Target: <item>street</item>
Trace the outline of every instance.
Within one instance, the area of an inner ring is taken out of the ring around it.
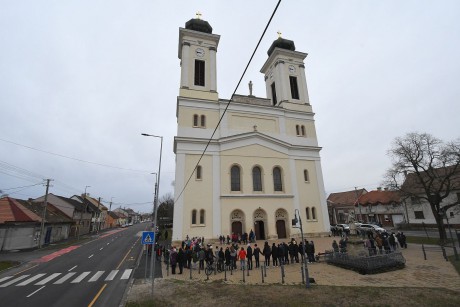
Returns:
[[[0,295],[2,299],[1,306],[119,306],[141,251],[140,232],[147,229],[148,224],[137,224],[127,228],[119,228],[102,233],[90,241],[80,245],[76,244],[50,253],[37,259],[33,260],[26,265],[9,270],[0,274]]]

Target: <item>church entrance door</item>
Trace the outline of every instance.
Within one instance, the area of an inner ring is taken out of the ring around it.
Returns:
[[[239,221],[235,221],[233,222],[232,223],[232,233],[237,234],[242,235],[242,223]]]
[[[285,221],[283,220],[277,220],[276,222],[276,226],[277,234],[279,239],[284,238],[286,238],[286,232]]]
[[[260,221],[256,221],[255,225],[255,229],[256,239],[259,240],[265,240],[265,233],[264,222],[259,220]]]

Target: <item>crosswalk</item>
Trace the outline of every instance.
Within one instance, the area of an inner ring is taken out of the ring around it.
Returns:
[[[106,281],[113,281],[118,275],[120,280],[127,280],[131,275],[133,269],[126,269],[120,273],[120,270],[111,270],[105,277],[106,271],[100,271],[94,272],[88,271],[79,273],[75,272],[64,273],[54,273],[50,274],[44,273],[40,273],[33,275],[27,274],[19,276],[11,275],[13,276],[0,277],[0,288],[5,288],[9,286],[13,286],[22,287],[28,285],[32,285],[43,286],[49,284],[59,285],[68,282],[72,284],[77,284],[85,281],[91,283],[101,280]]]

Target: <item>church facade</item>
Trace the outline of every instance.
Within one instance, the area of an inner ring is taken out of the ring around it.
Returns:
[[[309,101],[304,62],[307,54],[295,50],[294,42],[280,37],[274,41],[268,52],[268,58],[260,71],[265,79],[267,98],[235,95],[227,109],[228,100],[220,99],[217,92],[216,57],[220,36],[212,33],[212,27],[202,19],[191,19],[179,32],[178,56],[181,61],[181,74],[179,95],[177,99],[177,135],[174,141],[174,151],[176,155],[175,196],[173,231],[173,240],[184,240],[186,236],[213,239],[220,235],[249,233],[253,229],[257,239],[287,238],[300,236],[300,231],[291,222],[298,213],[302,221],[304,233],[308,235],[324,235],[330,231],[320,157],[313,112]]]

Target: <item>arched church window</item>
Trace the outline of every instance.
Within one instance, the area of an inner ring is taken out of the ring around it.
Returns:
[[[240,191],[240,170],[239,166],[235,165],[231,167],[231,191]]]
[[[202,168],[199,164],[196,169],[196,178],[197,180],[201,180],[202,178]]]
[[[205,211],[206,210],[202,209],[200,211],[200,224],[205,224]]]
[[[201,115],[201,127],[205,127],[206,125],[206,120],[205,115]]]
[[[275,167],[273,170],[273,177],[274,187],[274,191],[281,191],[283,190],[282,177],[281,170],[279,167]]]
[[[308,170],[305,169],[304,172],[304,181],[307,182],[309,181],[309,177]]]
[[[193,116],[193,126],[196,127],[198,126],[198,116],[199,115],[195,114]]]
[[[262,184],[261,171],[260,167],[256,166],[257,167],[254,167],[252,172],[253,180],[253,191],[262,191]]]
[[[300,132],[299,125],[296,125],[296,135],[299,136],[300,134]]]
[[[308,207],[306,207],[306,216],[307,220],[310,220],[310,208]]]
[[[197,210],[193,209],[195,210],[192,210],[192,225],[196,225],[197,219]]]
[[[314,207],[313,206],[311,210],[312,212],[312,219],[315,220],[317,219],[316,214],[316,208]]]
[[[301,135],[304,136],[306,135],[305,128],[305,126],[303,125],[301,125]]]

